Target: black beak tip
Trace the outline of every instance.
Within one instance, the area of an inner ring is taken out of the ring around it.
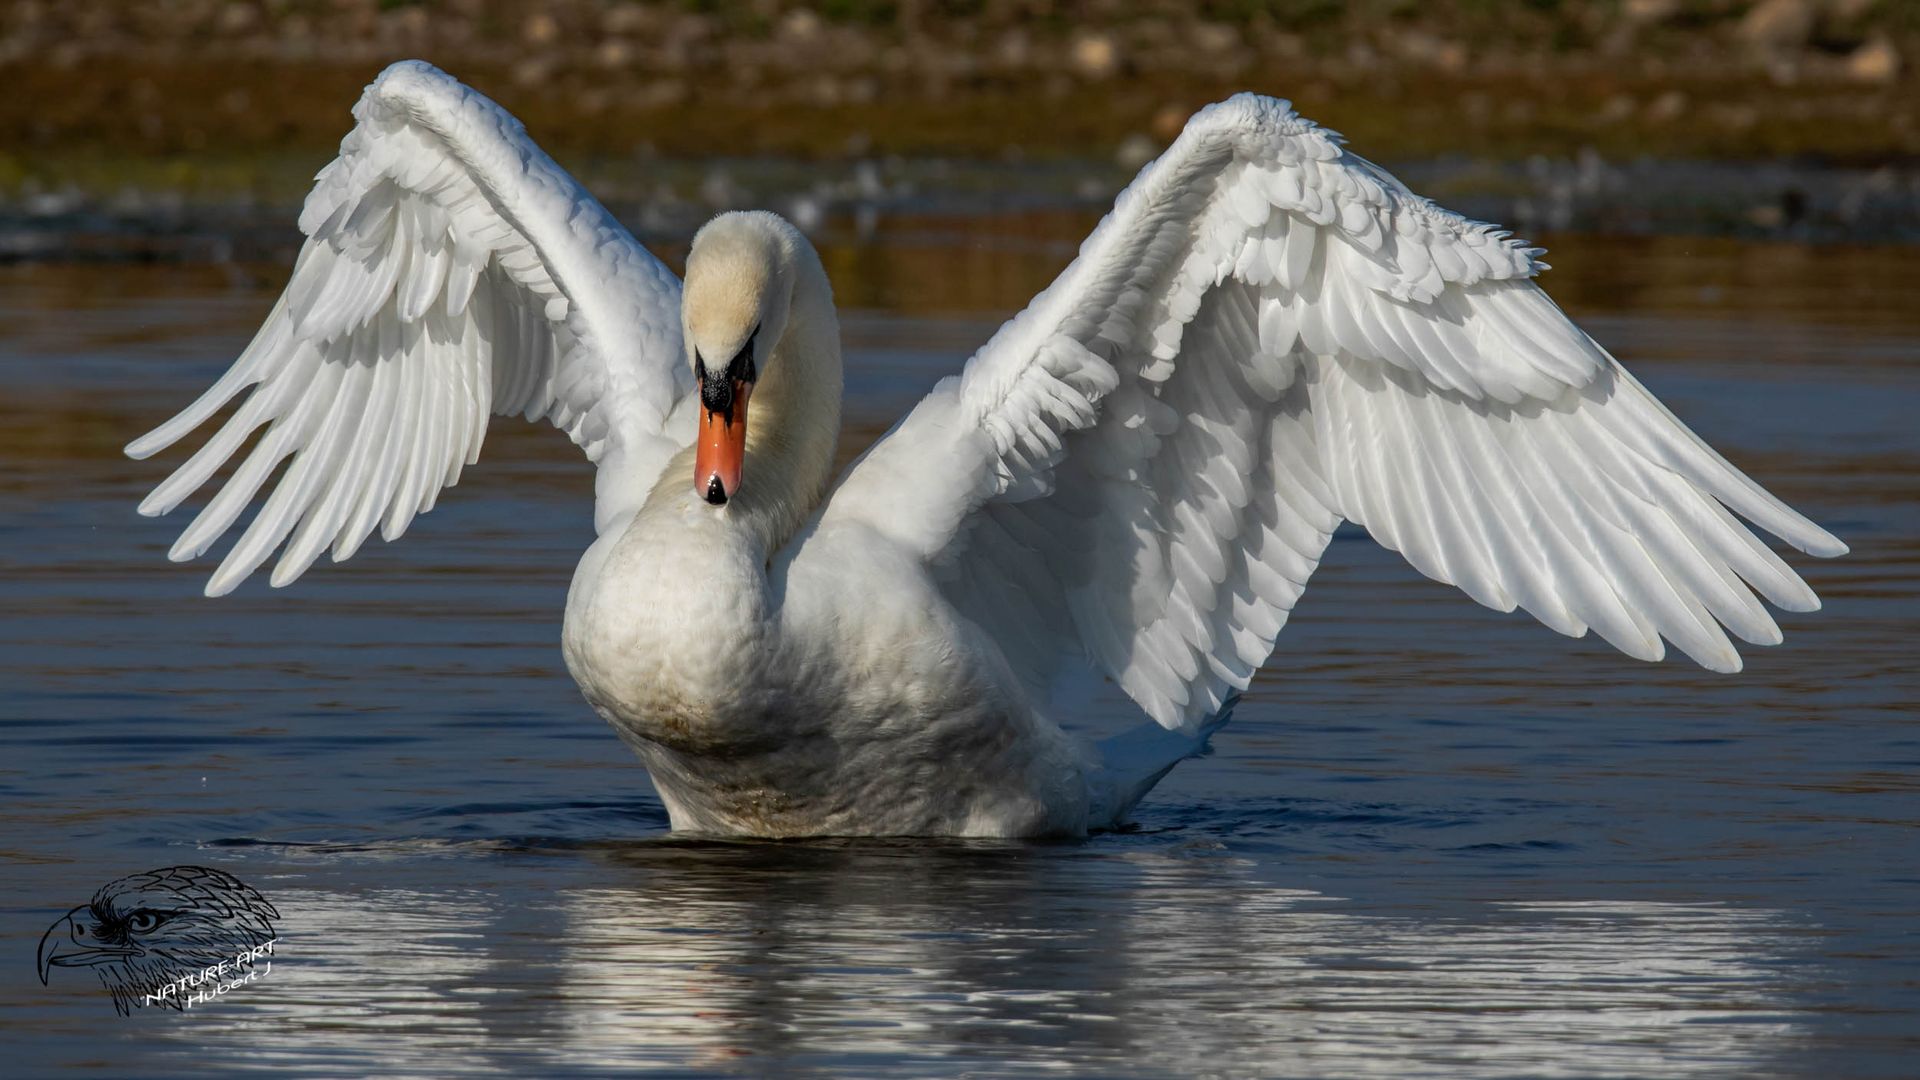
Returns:
[[[726,504],[727,496],[719,475],[710,477],[704,496],[707,502],[716,506]]]

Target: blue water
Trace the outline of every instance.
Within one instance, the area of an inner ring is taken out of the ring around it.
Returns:
[[[1709,441],[1855,547],[1837,563],[1796,560],[1828,608],[1782,618],[1784,647],[1751,651],[1742,676],[1638,663],[1474,604],[1417,576],[1357,531],[1339,535],[1268,668],[1209,758],[1185,764],[1142,807],[1135,830],[1070,844],[716,843],[673,839],[643,771],[571,686],[556,648],[563,591],[590,533],[590,471],[558,435],[497,421],[484,461],[407,535],[275,592],[259,581],[218,602],[198,595],[211,563],[175,567],[163,555],[184,520],[140,520],[131,507],[166,468],[119,458],[116,448],[194,395],[242,346],[281,283],[277,266],[0,266],[0,1039],[12,1072],[159,1075],[222,1069],[358,1073],[1035,1074],[1416,1076],[1907,1076],[1920,1056],[1920,691],[1913,640],[1920,613],[1920,324],[1911,251],[1571,238],[1555,239],[1553,292]],[[945,222],[822,243],[848,314],[850,451],[887,424],[1064,261],[1083,226]],[[49,923],[121,875],[183,862],[223,868],[263,892],[283,915],[272,973],[208,1005],[120,1018],[83,968],[36,978],[35,950]]]

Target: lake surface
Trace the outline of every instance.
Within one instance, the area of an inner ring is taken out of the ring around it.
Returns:
[[[0,1040],[11,1072],[163,1075],[260,1068],[319,1075],[602,1072],[1047,1075],[1594,1076],[1912,1076],[1920,1056],[1920,421],[1920,258],[1913,249],[1558,236],[1548,288],[1683,417],[1745,470],[1854,545],[1846,560],[1793,560],[1828,603],[1820,614],[1782,616],[1786,645],[1749,651],[1742,676],[1637,662],[1473,605],[1352,532],[1339,536],[1262,677],[1209,758],[1185,764],[1142,805],[1135,830],[1062,845],[895,842],[719,843],[674,839],[640,765],[577,696],[556,644],[567,578],[590,536],[590,469],[557,434],[498,420],[482,463],[406,536],[275,592],[259,579],[219,602],[199,596],[213,560],[176,567],[163,554],[185,519],[141,520],[132,507],[170,465],[124,461],[117,448],[195,396],[242,347],[283,281],[282,265],[0,265]],[[1064,264],[1092,216],[1039,212],[991,218],[905,218],[823,233],[823,252],[848,316],[850,453],[883,428]],[[271,975],[184,1014],[150,1008],[121,1019],[84,969],[37,981],[34,951],[47,925],[115,877],[175,863],[221,867],[262,891],[284,916]]]

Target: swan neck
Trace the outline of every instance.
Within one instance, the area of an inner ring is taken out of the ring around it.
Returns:
[[[827,276],[809,245],[797,253],[795,291],[786,330],[776,344],[753,395],[749,409],[743,487],[731,511],[754,538],[764,556],[784,546],[819,503],[830,480],[839,433],[843,376],[838,327]]]

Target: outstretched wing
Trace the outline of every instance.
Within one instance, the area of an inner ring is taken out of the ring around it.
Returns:
[[[140,504],[141,514],[165,514],[205,483],[263,424],[267,431],[169,552],[175,562],[197,557],[226,532],[282,460],[292,463],[206,586],[209,596],[229,592],[285,542],[271,584],[291,583],[330,545],[336,561],[351,557],[375,526],[391,541],[478,457],[491,413],[544,418],[567,433],[599,467],[596,527],[604,530],[638,506],[667,458],[691,438],[691,424],[669,420],[692,386],[680,357],[679,282],[496,104],[425,62],[409,61],[390,66],[366,90],[338,158],[321,171],[299,219],[306,239],[285,292],[244,354],[197,402],[126,449],[136,459],[164,449],[251,388],[220,430]]]
[[[1338,522],[1350,518],[1424,572],[1501,611],[1521,607],[1555,630],[1578,637],[1591,629],[1633,657],[1660,659],[1664,638],[1712,670],[1736,671],[1741,660],[1721,627],[1754,644],[1781,640],[1755,592],[1789,611],[1817,608],[1815,594],[1728,510],[1818,556],[1844,553],[1841,542],[1770,496],[1695,437],[1537,287],[1538,253],[1419,197],[1276,100],[1244,94],[1197,114],[1174,145],[1133,182],[1066,271],[849,472],[827,515],[863,521],[928,560],[955,605],[989,631],[1036,693],[1079,657],[1090,657],[1163,726],[1188,730],[1221,710],[1264,663]]]

